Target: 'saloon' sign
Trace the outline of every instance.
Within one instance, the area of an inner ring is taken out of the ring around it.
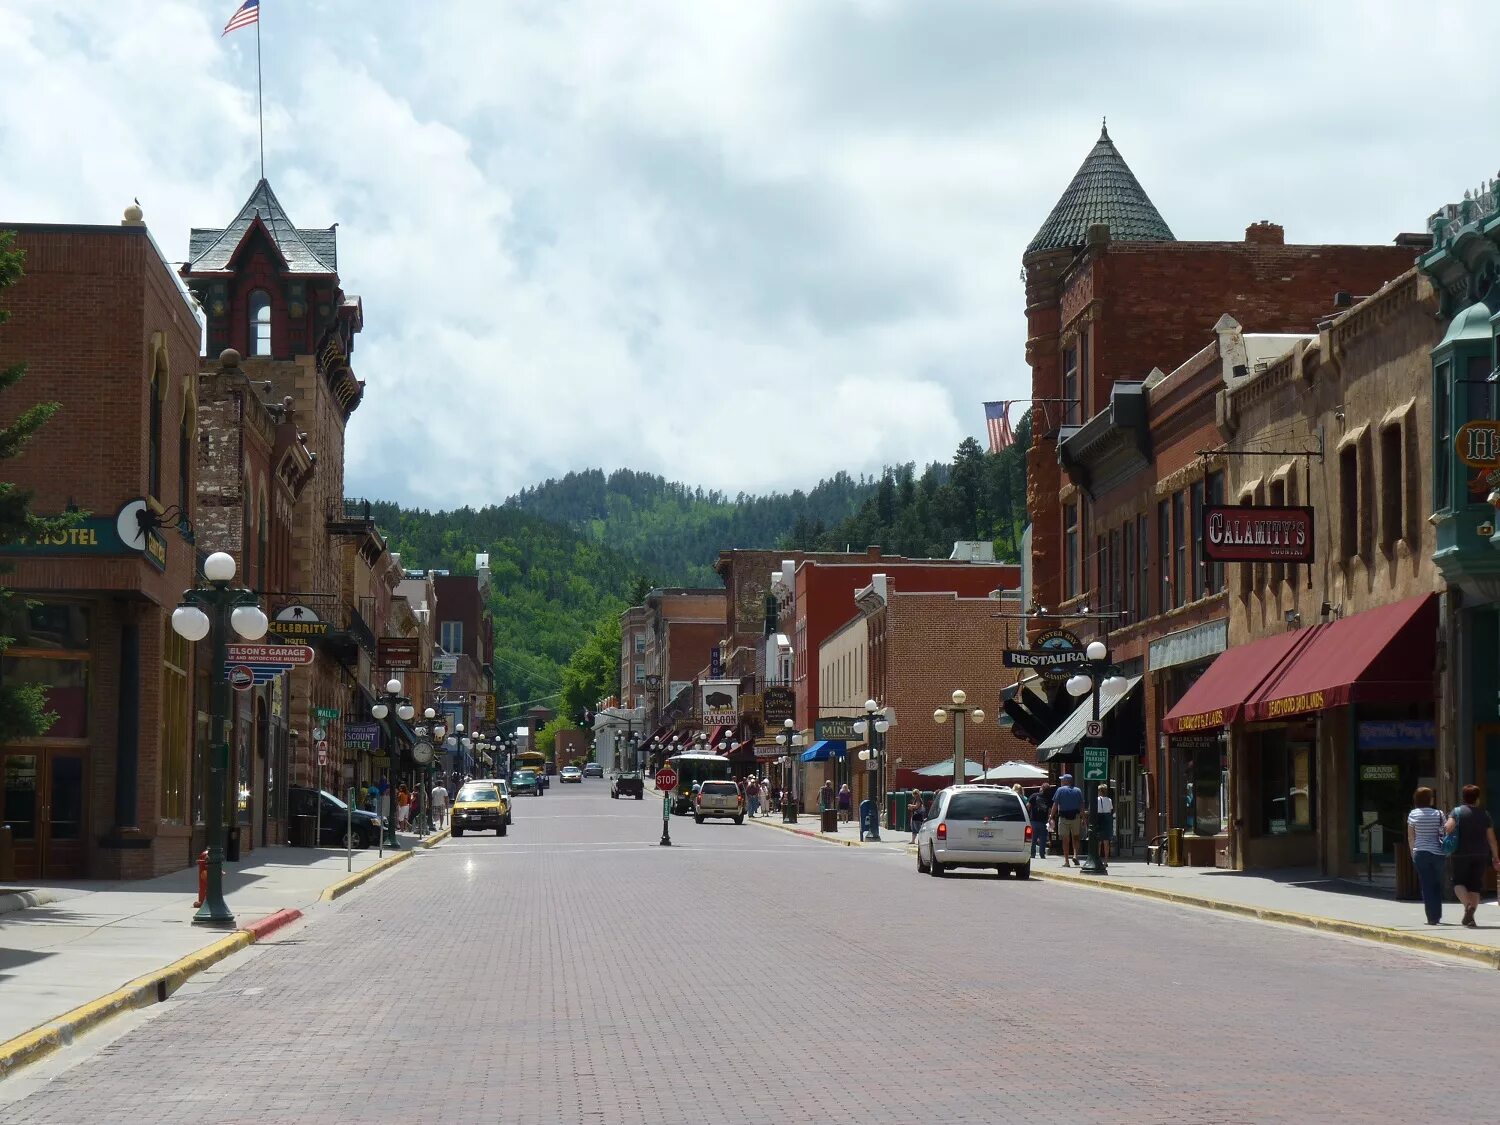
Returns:
[[[1242,505],[1238,506],[1206,506],[1203,511],[1202,542],[1205,560],[1215,562],[1256,562],[1311,563],[1314,557],[1313,511],[1312,507],[1265,507]]]

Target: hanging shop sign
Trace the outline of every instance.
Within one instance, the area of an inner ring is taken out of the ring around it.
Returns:
[[[1268,507],[1249,505],[1211,505],[1203,508],[1202,541],[1205,559],[1212,562],[1250,562],[1311,563],[1314,559],[1314,520],[1312,508],[1303,506]]]
[[[781,726],[786,720],[795,718],[796,697],[794,689],[786,687],[768,687],[763,690],[761,697],[762,715],[767,726]]]
[[[711,679],[700,682],[700,715],[705,726],[732,726],[738,723],[738,704],[739,680]]]
[[[1064,680],[1073,674],[1084,659],[1084,645],[1080,638],[1069,629],[1056,628],[1043,631],[1030,649],[1005,649],[1003,656],[1004,666],[1036,669],[1045,680],[1052,682]]]
[[[723,677],[723,672],[722,651],[721,646],[716,645],[712,647],[710,654],[710,677],[717,680]]]
[[[854,732],[854,724],[863,720],[858,718],[848,717],[817,718],[814,725],[814,741],[831,741],[858,742],[863,740],[863,736]]]
[[[419,639],[414,638],[380,637],[377,641],[377,663],[380,668],[391,670],[411,670],[419,667],[420,649]]]
[[[1454,447],[1459,459],[1468,467],[1478,469],[1491,469],[1500,466],[1500,420],[1475,420],[1462,425],[1455,436]]]
[[[274,632],[284,637],[293,638],[308,638],[325,636],[329,631],[329,624],[322,621],[314,610],[302,604],[294,603],[284,607],[276,613],[273,626]]]
[[[457,673],[458,661],[457,655],[435,656],[432,661],[432,672],[438,675],[453,675]]]
[[[307,645],[252,644],[231,644],[226,646],[226,658],[229,664],[242,667],[252,672],[254,685],[270,683],[295,667],[311,664],[315,657],[313,649]]]

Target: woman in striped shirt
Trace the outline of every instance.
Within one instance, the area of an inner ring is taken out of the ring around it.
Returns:
[[[1432,789],[1424,786],[1414,790],[1414,807],[1409,813],[1407,821],[1408,843],[1418,877],[1428,925],[1437,925],[1441,921],[1443,884],[1446,866],[1441,841],[1444,818],[1441,812],[1433,807],[1434,794]]]

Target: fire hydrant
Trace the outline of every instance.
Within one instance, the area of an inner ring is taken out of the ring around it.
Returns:
[[[208,852],[205,848],[200,854],[197,861],[198,871],[198,899],[193,903],[194,908],[201,907],[206,899],[208,878]]]

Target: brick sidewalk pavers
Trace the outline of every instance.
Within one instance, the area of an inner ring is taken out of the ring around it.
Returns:
[[[588,785],[524,806],[510,837],[449,840],[330,908],[200,992],[160,1007],[158,1016],[0,1114],[8,1121],[292,1122],[305,1120],[571,1122],[967,1121],[1234,1122],[1384,1119],[1412,1108],[1420,1090],[1469,1089],[1494,1061],[1483,1032],[1414,1039],[1408,1012],[1431,1009],[1446,1028],[1486,1028],[1500,1002],[1500,974],[1459,962],[1044,881],[919,877],[901,849],[828,847],[791,834],[674,818],[672,849],[658,848],[659,805],[611,802],[602,786]]]

